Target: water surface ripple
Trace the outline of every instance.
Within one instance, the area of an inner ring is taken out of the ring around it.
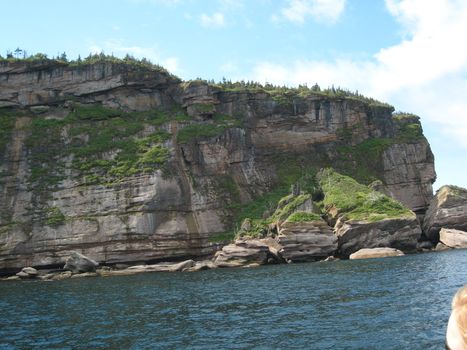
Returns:
[[[13,282],[0,284],[0,349],[291,349],[442,349],[451,299],[456,290],[467,282],[467,249],[440,253],[421,254],[395,258],[268,266],[254,269],[222,269],[190,273],[161,273],[49,282]]]

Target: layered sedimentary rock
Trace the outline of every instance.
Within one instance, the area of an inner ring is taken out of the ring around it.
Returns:
[[[281,247],[279,253],[284,260],[291,262],[300,262],[321,260],[333,255],[337,249],[337,238],[334,234],[330,226],[322,220],[320,221],[298,222],[285,222],[280,226],[280,230],[277,239],[278,243]]]
[[[261,240],[251,239],[247,240],[238,240],[231,244],[224,246],[221,250],[217,252],[214,258],[214,263],[219,267],[234,267],[252,265],[265,265],[272,256],[270,252],[268,244],[267,244]]]
[[[421,235],[421,230],[418,221],[414,214],[413,217],[386,219],[374,222],[360,221],[347,221],[339,219],[336,224],[335,228],[335,232],[338,237],[340,255],[347,257],[358,250],[365,248],[371,248],[386,247],[395,248],[404,251],[414,251],[417,246],[417,242]]]
[[[211,254],[218,249],[215,237],[234,228],[235,209],[286,182],[307,167],[333,166],[352,172],[363,181],[381,180],[383,190],[416,210],[426,209],[435,176],[431,151],[416,119],[392,117],[393,108],[370,100],[318,93],[300,94],[294,91],[278,94],[266,90],[230,89],[201,82],[183,82],[164,71],[120,63],[104,62],[92,64],[70,65],[51,62],[33,63],[0,63],[0,119],[2,126],[0,139],[0,270],[18,272],[23,266],[50,267],[63,266],[70,251],[75,250],[101,263],[108,264],[179,260]],[[375,152],[366,152],[370,145],[377,145]]]
[[[467,231],[467,190],[456,186],[442,186],[437,192],[431,201],[423,223],[423,228],[426,236],[435,243],[439,238],[439,233],[442,228],[446,228]]]

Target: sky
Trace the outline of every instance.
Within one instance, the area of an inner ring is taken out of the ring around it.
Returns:
[[[424,132],[433,150],[438,178],[435,189],[445,184],[467,187],[467,0],[79,0],[17,0],[2,2],[2,20],[0,24],[0,55],[19,47],[30,53],[42,52],[54,57],[64,52],[72,59],[101,51],[121,57],[128,53],[139,58],[145,57],[161,65],[184,80],[198,78],[220,80],[224,77],[233,81],[242,79],[292,86],[317,83],[322,87],[339,86],[391,104],[398,111],[410,112],[420,116]]]

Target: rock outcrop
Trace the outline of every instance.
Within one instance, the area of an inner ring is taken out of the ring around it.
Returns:
[[[450,248],[459,249],[467,249],[467,232],[453,229],[442,228],[439,233],[440,237],[440,243]]]
[[[337,238],[334,234],[330,226],[322,220],[318,221],[300,222],[285,222],[280,226],[280,230],[277,239],[278,244],[282,247],[279,252],[282,258],[289,262],[300,262],[321,260],[333,255],[337,249]]]
[[[24,267],[21,271],[16,274],[16,276],[17,276],[24,279],[28,279],[35,278],[38,276],[38,272],[35,268],[29,267]]]
[[[349,258],[350,260],[362,259],[381,258],[388,257],[403,256],[404,254],[403,252],[397,249],[391,248],[386,248],[367,248],[361,249],[356,252],[351,254]]]
[[[439,240],[439,235],[441,228],[455,229],[458,230],[467,231],[467,190],[456,186],[444,186],[439,189],[429,205],[423,224],[423,229],[426,235],[431,241],[436,242]]]
[[[261,240],[253,239],[240,239],[231,244],[225,246],[218,252],[216,254],[214,258],[214,263],[219,267],[229,267],[252,266],[263,265],[267,263],[269,259],[273,259],[273,256],[270,251],[268,244]]]
[[[417,242],[422,233],[417,219],[414,214],[412,217],[386,219],[374,222],[360,221],[347,221],[339,219],[334,230],[338,238],[339,246],[339,252],[342,256],[347,257],[361,249],[366,248],[370,248],[387,247],[399,249],[403,251],[415,251],[417,246]]]
[[[282,186],[291,186],[307,169],[328,166],[345,170],[366,183],[379,178],[385,191],[414,209],[422,211],[427,207],[435,175],[432,154],[416,116],[393,115],[394,107],[369,99],[322,92],[241,87],[229,88],[200,81],[183,82],[162,69],[104,60],[94,63],[69,64],[50,61],[28,62],[0,62],[0,273],[15,274],[24,266],[60,268],[71,250],[77,250],[103,264],[139,264],[143,262],[176,261],[213,254],[224,240],[215,241],[234,228],[237,209]],[[262,250],[252,261],[263,261],[264,254]]]
[[[329,222],[334,223],[334,231],[338,239],[338,254],[345,258],[359,250],[365,248],[389,247],[407,251],[415,251],[422,232],[415,213],[410,210],[401,203],[369,187],[360,184],[350,177],[342,175],[331,169],[323,169],[317,176],[323,190],[325,210]]]
[[[77,252],[73,251],[67,259],[63,268],[70,271],[75,274],[89,272],[94,272],[99,264],[95,261]]]

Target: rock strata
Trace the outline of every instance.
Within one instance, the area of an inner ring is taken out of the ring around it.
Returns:
[[[467,247],[467,232],[453,229],[450,229],[442,228],[439,233],[440,237],[440,243],[441,243],[450,248],[459,249],[466,249]]]
[[[219,252],[217,252],[214,258],[214,263],[219,267],[234,267],[245,266],[254,264],[263,265],[267,263],[268,259],[271,255],[269,247],[265,242],[257,239],[243,239],[235,241],[235,243],[224,246]]]
[[[385,247],[380,247],[382,248],[365,248],[361,249],[356,252],[351,254],[349,258],[349,259],[353,260],[358,259],[364,259],[379,258],[399,256],[403,256],[404,254],[403,252],[397,249]]]
[[[288,262],[297,262],[314,261],[324,259],[334,254],[337,249],[337,238],[333,233],[332,229],[322,220],[318,221],[302,222],[285,222],[280,226],[280,230],[277,239],[278,244],[282,247],[278,253]]]
[[[403,251],[414,251],[417,246],[417,241],[421,234],[421,229],[415,216],[409,217],[386,219],[374,222],[362,221],[347,221],[341,218],[337,221],[335,228],[335,232],[338,238],[339,251],[342,256],[346,257],[359,250],[365,248],[370,248],[387,247],[399,249]]]
[[[103,276],[124,275],[130,275],[148,272],[180,272],[187,271],[194,267],[196,263],[192,260],[187,260],[179,263],[164,263],[144,265],[139,265],[131,266],[127,268],[120,270],[105,270],[99,271],[99,274]]]
[[[454,186],[442,186],[433,198],[426,213],[423,224],[423,229],[426,235],[431,241],[436,242],[439,240],[439,235],[441,228],[457,229],[458,230],[467,231],[467,191],[466,189]]]

